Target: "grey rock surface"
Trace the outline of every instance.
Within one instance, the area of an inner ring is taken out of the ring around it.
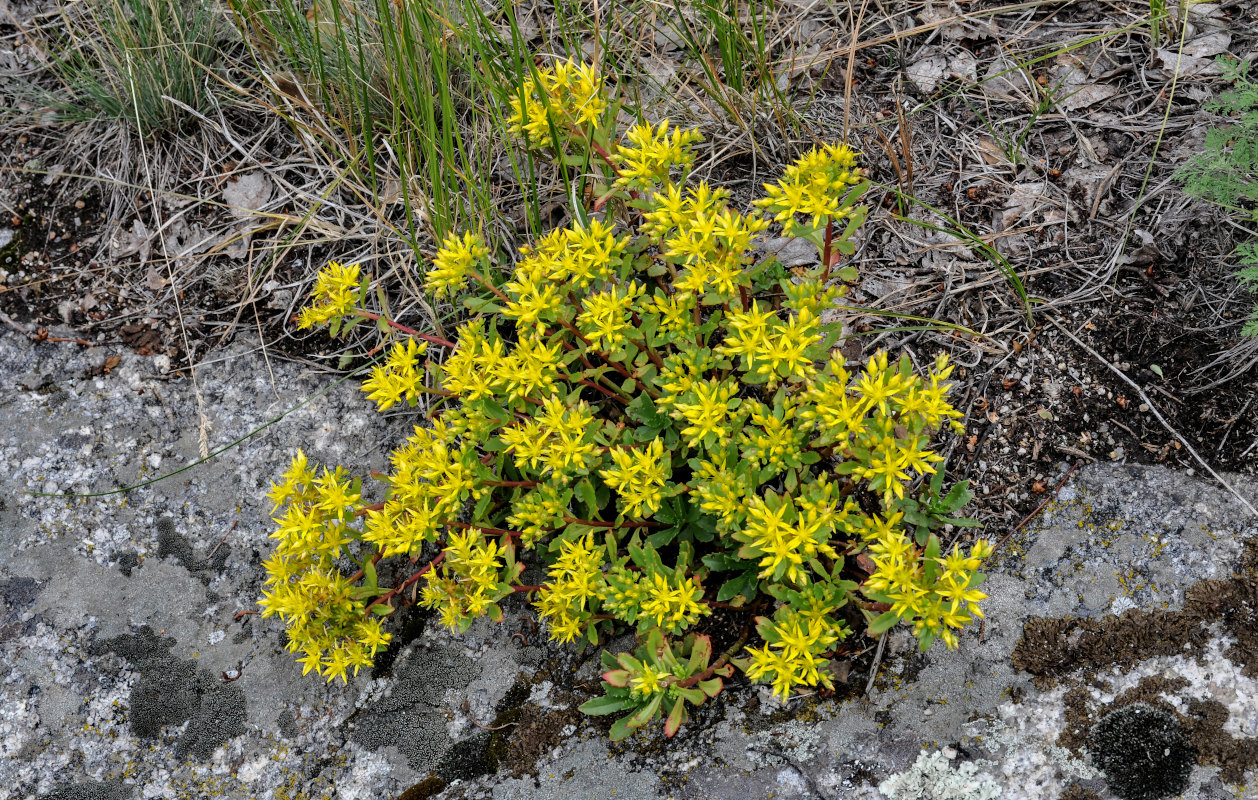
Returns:
[[[986,624],[963,635],[960,650],[919,653],[907,632],[891,632],[869,696],[859,668],[833,698],[799,697],[783,707],[761,688],[738,681],[672,740],[642,736],[612,745],[599,725],[574,710],[597,686],[597,654],[545,646],[516,607],[500,627],[481,622],[458,638],[418,614],[403,615],[394,631],[400,642],[377,667],[341,686],[305,677],[283,645],[281,624],[253,615],[271,532],[265,491],[300,446],[314,463],[341,464],[358,475],[379,468],[414,416],[379,416],[350,383],[342,384],[209,461],[131,492],[87,498],[34,496],[27,492],[88,494],[150,480],[198,460],[202,434],[211,451],[255,430],[332,385],[334,379],[237,343],[189,377],[162,372],[163,363],[127,352],[30,342],[5,332],[0,342],[0,615],[0,800],[11,798],[495,798],[685,798],[697,800],[781,798],[1000,798],[1115,797],[1088,755],[1086,726],[1139,699],[1174,717],[1203,749],[1183,797],[1258,797],[1250,754],[1258,761],[1258,676],[1245,659],[1253,608],[1236,599],[1254,582],[1232,578],[1258,566],[1245,547],[1257,531],[1238,502],[1222,490],[1160,468],[1096,465],[1081,469],[1040,518],[1010,539],[987,583]],[[1196,617],[1205,596],[1217,597],[1218,620]],[[1254,485],[1236,487],[1258,500]]]

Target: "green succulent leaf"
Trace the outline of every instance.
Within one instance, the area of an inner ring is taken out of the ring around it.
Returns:
[[[639,701],[626,697],[599,696],[585,702],[578,708],[582,713],[592,716],[603,716],[619,712],[636,706]]]

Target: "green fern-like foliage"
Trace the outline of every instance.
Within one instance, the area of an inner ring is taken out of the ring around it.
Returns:
[[[1179,175],[1188,193],[1243,215],[1251,224],[1258,224],[1258,84],[1250,75],[1251,64],[1224,56],[1219,59],[1224,77],[1234,86],[1206,105],[1206,109],[1234,118],[1230,125],[1208,131],[1205,141],[1205,150],[1182,168]],[[1241,268],[1237,276],[1252,288],[1258,288],[1258,242],[1250,241],[1239,246],[1237,251]],[[1258,336],[1258,306],[1243,329],[1245,335]]]

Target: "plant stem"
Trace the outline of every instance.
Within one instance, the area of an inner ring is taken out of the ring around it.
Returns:
[[[828,280],[832,263],[832,246],[833,238],[834,220],[831,216],[827,222],[826,233],[823,254],[824,269],[822,279],[823,283]]]
[[[384,322],[391,327],[401,332],[428,342],[452,349],[457,348],[455,343],[432,335],[423,333],[384,317]],[[354,309],[355,313],[366,319],[377,321],[382,319],[380,314],[359,309]]]
[[[430,562],[409,576],[388,592],[373,600],[364,607],[364,612],[369,612],[372,606],[381,603],[385,603],[403,592],[425,574],[443,561],[445,557],[444,549]]]
[[[592,527],[607,528],[629,528],[666,527],[665,525],[649,521],[616,523],[586,520],[570,517],[565,517],[564,522],[572,524],[579,524]]]
[[[737,651],[746,643],[749,633],[748,628],[744,627],[739,639],[712,664],[708,669],[677,684],[681,688],[689,688],[701,681],[710,679],[715,672],[725,666]]]
[[[490,533],[498,535],[506,535],[515,538],[519,538],[523,536],[523,532],[477,525],[451,520],[442,523],[448,526],[457,527],[464,530],[471,529],[475,529],[486,533]]]
[[[589,144],[591,149],[614,171],[617,176],[621,176],[621,172],[612,159],[609,153],[600,145],[590,139]]]
[[[573,379],[576,383],[590,387],[623,404],[626,404],[628,398],[609,389],[603,386],[586,379]]]
[[[561,319],[558,323],[579,339],[589,350],[597,355],[606,363],[627,379],[634,381],[641,390],[646,393],[653,399],[658,399],[659,394],[645,384],[635,375],[629,372],[624,366],[613,360],[606,354],[595,348],[591,342],[570,322]],[[587,362],[587,366],[592,369],[594,367]]]
[[[473,270],[468,273],[479,283],[487,289],[503,302],[511,302],[510,298],[497,288],[490,283],[486,278],[479,273]]]

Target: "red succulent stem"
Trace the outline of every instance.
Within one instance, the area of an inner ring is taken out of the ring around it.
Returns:
[[[373,600],[364,607],[364,611],[369,611],[373,605],[387,602],[404,591],[428,572],[443,561],[446,553],[442,551],[426,565],[413,573],[386,593]]]
[[[475,529],[487,533],[498,535],[506,535],[515,538],[523,537],[523,533],[519,531],[489,527],[452,520],[442,523],[446,525],[466,530],[471,529]]]
[[[826,281],[829,277],[830,271],[832,264],[832,249],[834,221],[831,216],[827,221],[826,232],[823,255],[824,269],[822,281]]]
[[[433,335],[423,333],[388,318],[383,318],[384,322],[391,327],[399,331],[428,342],[452,349],[456,348],[457,344]],[[355,313],[366,319],[377,321],[383,319],[380,314],[359,309],[355,309]]]
[[[618,523],[586,520],[570,517],[565,517],[564,522],[571,524],[579,524],[592,527],[605,528],[627,528],[668,527],[663,524],[649,521],[631,522],[626,522]]]

